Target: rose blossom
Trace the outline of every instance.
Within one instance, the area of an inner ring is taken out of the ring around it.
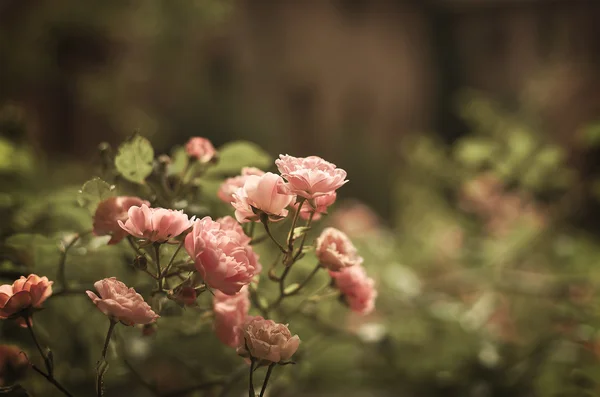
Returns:
[[[128,218],[128,210],[133,206],[150,205],[149,202],[137,197],[120,196],[118,197],[112,197],[100,202],[95,212],[93,219],[93,233],[97,236],[112,235],[108,244],[115,244],[121,241],[128,233],[120,227],[118,221],[126,222]]]
[[[215,222],[208,216],[200,220],[195,221],[192,231],[186,236],[185,243],[186,250],[195,263],[196,269],[207,285],[219,290],[228,295],[234,295],[245,285],[249,284],[253,277],[262,269],[258,261],[258,257],[249,244],[248,238],[230,216]]]
[[[153,242],[165,242],[172,238],[181,234],[192,226],[193,218],[189,220],[187,215],[180,211],[161,208],[149,208],[145,203],[140,206],[132,206],[128,211],[128,218],[126,222],[118,220],[119,226],[133,236],[139,238],[147,239]]]
[[[322,265],[332,271],[338,271],[346,267],[353,266],[358,266],[362,264],[363,258],[358,255],[357,250],[346,234],[334,228],[328,226],[317,239],[315,251],[317,257]]]
[[[317,156],[311,156],[304,158],[299,158],[281,154],[275,162],[282,176],[288,182],[284,186],[285,190],[292,193],[307,199],[312,199],[333,192],[349,181],[346,180],[347,173],[343,170]]]
[[[343,295],[351,310],[364,315],[373,312],[375,300],[377,296],[377,292],[374,287],[374,280],[368,277],[365,270],[361,265],[344,268],[338,272],[334,272],[330,271],[330,275],[334,280],[336,286]]]
[[[0,319],[6,319],[23,311],[30,308],[39,308],[46,299],[52,295],[52,286],[53,282],[49,281],[47,277],[40,277],[32,273],[26,278],[22,276],[19,280],[14,281],[12,285],[4,285],[0,286]],[[23,318],[17,320],[20,325],[24,327],[27,325]]]
[[[242,325],[237,327],[238,335],[238,340],[237,353],[245,358],[249,356],[255,359],[268,361],[273,363],[277,363],[289,360],[299,347],[300,340],[297,335],[292,336],[291,333],[286,325],[276,323],[272,320],[267,320],[259,316],[248,317]]]
[[[304,201],[302,207],[300,211],[300,217],[305,220],[309,219],[311,213],[313,213],[312,219],[317,220],[321,219],[322,215],[327,213],[328,207],[332,205],[336,200],[337,196],[337,192],[332,192],[325,195],[316,198],[310,201]],[[295,209],[297,210],[299,204],[295,203]]]
[[[145,324],[153,323],[159,317],[144,300],[142,296],[136,292],[134,288],[128,288],[125,284],[113,277],[97,281],[94,285],[100,296],[99,298],[93,291],[86,291],[88,296],[98,308],[103,313],[113,320],[117,320],[126,325]]]
[[[268,215],[270,220],[275,221],[280,220],[287,216],[288,212],[286,208],[293,200],[295,196],[288,194],[279,192],[284,183],[283,179],[278,175],[271,173],[266,173],[261,176],[248,176],[243,187],[238,189],[233,195],[234,200],[231,204],[235,209],[235,217],[239,222],[260,221],[260,216],[254,210],[258,210]]]
[[[242,170],[241,175],[226,179],[221,185],[219,189],[218,194],[219,199],[228,204],[234,201],[233,195],[239,188],[243,187],[247,177],[252,175],[259,176],[264,175],[264,171],[254,167],[244,167]]]
[[[215,291],[213,299],[213,308],[215,320],[214,325],[215,331],[220,341],[228,346],[235,347],[238,345],[238,334],[235,328],[242,324],[247,316],[250,308],[250,304],[247,287],[243,287],[240,292],[233,296],[227,295],[219,291]]]
[[[208,163],[215,158],[216,151],[210,140],[202,137],[193,137],[186,143],[186,152],[189,156],[197,159],[201,163]]]

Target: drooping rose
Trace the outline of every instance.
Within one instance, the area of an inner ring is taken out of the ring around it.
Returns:
[[[294,195],[279,192],[284,183],[283,179],[278,175],[271,173],[266,173],[261,176],[248,176],[243,187],[238,189],[233,195],[234,200],[231,204],[235,209],[235,217],[239,222],[260,221],[259,211],[265,213],[273,221],[277,221],[282,219],[287,216],[288,212],[286,208],[294,200]]]
[[[264,175],[264,171],[254,167],[244,167],[242,170],[241,175],[226,179],[221,185],[219,189],[218,194],[219,199],[228,204],[234,201],[233,195],[238,189],[243,187],[247,177],[252,175],[259,176]]]
[[[49,281],[47,277],[40,277],[34,274],[30,274],[27,278],[23,277],[13,282],[13,285],[4,285],[0,286],[0,319],[5,319],[23,312],[28,309],[33,308],[40,308],[42,304],[48,297],[52,295],[52,286],[53,282]],[[16,319],[20,325],[26,327],[26,321],[22,318]]]
[[[237,328],[238,336],[238,340],[237,353],[244,357],[251,357],[258,360],[276,363],[288,361],[297,350],[300,343],[300,338],[296,335],[292,336],[291,333],[286,325],[276,323],[272,320],[267,320],[259,316],[248,317],[244,323]]]
[[[359,256],[356,248],[352,243],[346,234],[332,227],[327,227],[316,240],[315,253],[321,265],[332,271],[338,271],[344,268],[352,266],[358,266],[362,264],[363,258]]]
[[[113,277],[97,281],[94,285],[100,296],[91,291],[86,291],[88,296],[102,313],[108,316],[112,320],[119,321],[124,324],[130,326],[137,324],[147,324],[155,322],[159,317],[144,300],[142,296],[136,292],[134,288],[129,288],[122,282]]]
[[[12,345],[0,345],[0,387],[14,384],[23,376],[29,367],[29,363],[26,356],[19,347]]]
[[[365,270],[361,265],[344,268],[338,272],[330,271],[330,275],[334,280],[336,287],[340,290],[351,310],[364,315],[371,313],[374,309],[377,292],[375,288],[373,279],[368,277]]]
[[[112,235],[108,244],[115,244],[119,242],[127,236],[127,232],[119,226],[118,221],[126,222],[128,218],[128,210],[133,206],[140,206],[143,204],[150,206],[149,202],[137,197],[121,196],[109,198],[99,203],[93,218],[93,233],[97,236]]]
[[[186,237],[184,246],[190,257],[194,260],[196,269],[206,284],[211,287],[219,290],[228,295],[234,295],[245,285],[249,284],[252,279],[261,269],[257,255],[249,244],[249,240],[238,225],[236,225],[230,217],[223,218],[218,221],[213,221],[209,216],[195,222],[192,230]]]
[[[207,163],[211,161],[216,155],[216,151],[210,140],[202,137],[193,137],[186,143],[186,151],[187,155],[196,159],[201,163]]]
[[[328,207],[332,205],[336,200],[337,196],[337,192],[332,192],[325,195],[314,198],[316,199],[304,201],[301,209],[300,210],[300,217],[305,220],[309,219],[311,213],[313,213],[312,220],[317,220],[321,219],[322,215],[327,213]],[[297,211],[298,205],[296,202],[295,207]]]
[[[311,199],[328,194],[333,192],[349,181],[346,180],[347,173],[342,169],[338,168],[333,164],[317,156],[311,156],[304,158],[299,158],[287,155],[280,155],[278,160],[275,162],[282,176],[287,182],[284,186],[285,191],[307,199]]]
[[[118,222],[119,226],[128,233],[135,237],[149,240],[153,242],[165,242],[172,238],[176,237],[184,232],[192,226],[193,218],[190,220],[187,215],[180,211],[161,208],[149,208],[145,203],[140,206],[132,206],[128,211],[128,219],[124,222],[120,220]]]
[[[238,343],[238,334],[236,327],[242,325],[247,316],[250,306],[248,287],[243,287],[240,292],[233,296],[227,295],[219,291],[215,291],[213,299],[214,323],[215,332],[219,340],[226,345],[233,347],[237,347]]]

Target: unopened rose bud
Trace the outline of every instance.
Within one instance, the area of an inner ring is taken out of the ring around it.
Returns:
[[[134,260],[133,265],[135,268],[143,271],[147,269],[147,260],[146,256],[142,255],[138,255]]]
[[[188,306],[194,305],[196,303],[197,295],[196,291],[194,288],[190,287],[183,287],[177,292],[176,299],[185,305]]]

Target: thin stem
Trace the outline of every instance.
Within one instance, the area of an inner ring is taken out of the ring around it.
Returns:
[[[102,352],[102,357],[105,361],[108,348],[113,331],[117,323],[117,321],[111,319],[110,322],[109,328],[107,334]]]
[[[275,363],[271,363],[273,364],[270,364],[267,370],[266,376],[264,381],[262,387],[259,397],[263,397],[266,390],[267,385],[273,369],[276,364]]]
[[[164,269],[160,275],[161,278],[163,278],[167,276],[168,272],[172,266],[177,255],[183,246],[185,242],[185,240],[182,240],[175,252],[171,258],[165,269]]]
[[[73,397],[73,395],[63,386],[54,378],[52,364],[50,360],[43,350],[37,339],[33,329],[30,316],[25,316],[24,319],[26,323],[26,326],[38,350],[44,361],[46,367],[47,373],[44,372],[32,363],[31,367],[37,372],[45,378],[59,390],[68,397]]]
[[[68,252],[80,239],[92,231],[87,231],[80,233],[76,234],[70,242],[65,246],[60,259],[57,275],[57,279],[62,287],[66,290],[68,289],[67,284],[66,277],[65,273],[66,263]]]
[[[251,360],[251,361],[249,373],[249,388],[248,393],[249,391],[249,397],[256,397],[255,395],[253,381],[253,375],[255,363],[255,361],[252,357]]]
[[[157,270],[157,274],[158,290],[161,291],[163,290],[163,276],[160,264],[160,244],[158,243],[154,243],[153,245],[156,259],[155,261]]]
[[[301,240],[300,246],[297,252],[293,257],[294,262],[295,261],[299,258],[302,253],[303,248],[306,240],[306,233],[304,233]],[[311,224],[313,219],[314,213],[315,212],[311,212],[307,221],[305,227],[309,227]]]
[[[293,251],[294,235],[294,230],[296,226],[300,214],[300,210],[306,200],[305,198],[302,198],[298,199],[298,204],[297,209],[294,215],[289,233],[288,234],[288,239],[287,245],[288,243],[288,249],[290,253]]]
[[[287,296],[291,296],[297,294],[302,288],[308,284],[308,283],[314,276],[319,270],[322,266],[319,262],[303,282],[300,283],[297,288],[292,291],[284,295]]]
[[[99,365],[97,381],[97,397],[103,397],[103,378],[107,367],[101,367],[103,363],[107,363],[106,358],[108,348],[113,331],[117,323],[117,321],[111,318],[109,327],[103,348],[101,356],[101,361]]]
[[[28,315],[24,317],[24,318],[28,330],[40,354],[44,360],[45,365],[47,370],[49,374],[52,372],[48,362],[47,357],[38,341],[33,329],[31,321],[31,317]]]
[[[269,223],[268,219],[263,222],[262,223],[267,234],[271,239],[278,247],[282,253],[287,254],[288,252],[274,237],[271,232],[268,223],[269,225]]]

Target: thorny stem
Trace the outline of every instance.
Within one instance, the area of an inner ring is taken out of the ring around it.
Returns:
[[[37,339],[32,327],[31,318],[29,315],[23,317],[26,323],[27,328],[38,350],[44,361],[46,367],[47,373],[46,373],[40,369],[35,365],[31,363],[31,367],[64,394],[69,397],[73,397],[73,395],[63,386],[54,378],[52,364],[49,357],[45,354],[42,348]]]
[[[259,397],[263,397],[266,390],[267,385],[273,369],[276,364],[275,363],[271,363],[273,364],[270,364],[267,370],[266,376],[261,390],[260,395]]]
[[[115,326],[117,323],[117,321],[111,318],[109,327],[103,348],[101,356],[101,362],[106,362],[106,356],[111,337]],[[97,381],[97,397],[103,397],[103,378],[106,371],[106,367],[102,370],[99,369]]]

